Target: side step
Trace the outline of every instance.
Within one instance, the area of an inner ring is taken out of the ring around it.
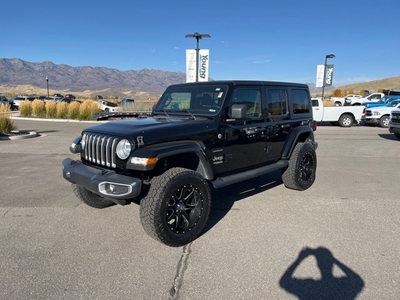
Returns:
[[[277,162],[266,166],[260,167],[246,171],[222,177],[220,177],[211,182],[215,189],[223,187],[243,181],[260,176],[265,174],[285,168],[288,166],[288,160],[281,160]]]

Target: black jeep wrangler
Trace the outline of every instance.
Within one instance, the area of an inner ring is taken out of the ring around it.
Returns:
[[[194,240],[201,232],[208,219],[211,203],[210,185],[220,188],[281,169],[283,184],[290,189],[307,190],[315,181],[317,161],[315,151],[318,144],[314,141],[312,108],[308,86],[304,84],[256,81],[214,81],[181,84],[169,86],[154,107],[151,116],[110,122],[88,128],[72,142],[70,151],[80,155],[80,160],[64,159],[63,164],[63,177],[73,184],[73,191],[80,200],[93,208],[105,208],[115,203],[124,205],[133,201],[140,202],[140,218],[145,231],[152,237],[168,246],[182,246]]]

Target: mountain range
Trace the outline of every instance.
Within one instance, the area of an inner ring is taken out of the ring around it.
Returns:
[[[32,85],[41,88],[46,88],[47,83],[46,78],[47,77],[52,90],[63,90],[67,89],[71,91],[80,92],[86,90],[119,89],[127,89],[135,91],[162,92],[169,84],[182,83],[186,81],[186,77],[185,73],[179,72],[172,72],[149,69],[121,71],[116,69],[101,67],[92,67],[88,66],[78,67],[74,67],[63,64],[55,64],[49,61],[39,63],[33,62],[29,62],[16,58],[11,59],[3,58],[0,61],[0,85]]]
[[[64,64],[55,64],[49,61],[39,62],[30,62],[15,58],[10,59],[6,58],[0,58],[0,86],[16,87],[26,85],[30,86],[30,91],[36,87],[40,89],[41,94],[46,88],[48,83],[52,91],[66,91],[74,93],[79,93],[84,92],[94,94],[98,91],[102,91],[107,90],[108,94],[116,96],[138,95],[140,93],[151,93],[159,95],[168,86],[172,84],[182,83],[186,81],[186,74],[182,72],[174,72],[150,69],[134,70],[123,71],[111,68],[85,66],[75,67]],[[400,87],[400,76],[376,81],[377,86],[388,89]],[[350,88],[356,91],[363,89],[372,89],[372,85],[375,81],[362,83],[345,87],[346,91]],[[311,94],[321,93],[321,88],[316,88],[314,83],[307,83],[310,89]],[[325,92],[333,89],[336,87],[326,87]]]

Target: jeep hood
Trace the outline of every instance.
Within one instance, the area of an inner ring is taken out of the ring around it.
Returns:
[[[138,136],[143,136],[146,144],[152,143],[154,141],[160,142],[172,139],[190,139],[194,136],[204,134],[216,128],[215,124],[216,120],[211,118],[199,117],[195,119],[192,119],[188,117],[182,118],[182,116],[176,117],[158,117],[151,117],[132,119],[128,119],[117,121],[112,121],[98,125],[86,128],[83,132],[89,132],[97,134],[117,136],[134,139]]]

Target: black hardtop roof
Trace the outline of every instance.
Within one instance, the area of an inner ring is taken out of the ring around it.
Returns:
[[[269,86],[290,86],[295,87],[308,88],[307,84],[288,82],[269,81],[249,80],[217,80],[215,81],[199,82],[195,82],[169,85],[171,86],[169,87],[181,87],[188,86],[211,85],[218,85],[239,86],[252,86],[256,85]]]

